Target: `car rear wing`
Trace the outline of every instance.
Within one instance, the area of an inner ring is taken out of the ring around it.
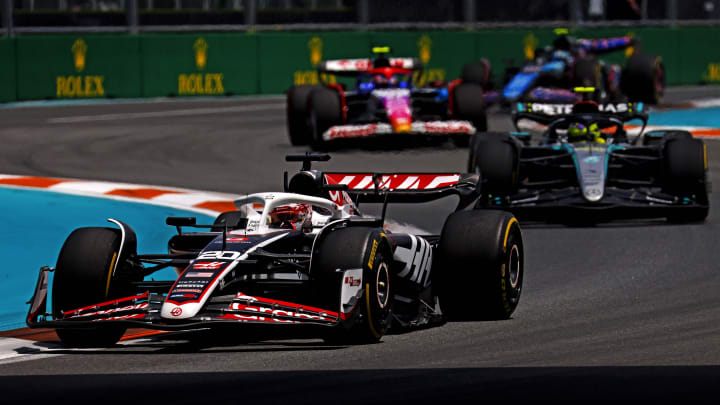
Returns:
[[[594,114],[612,116],[619,119],[623,122],[639,119],[646,125],[648,118],[645,104],[641,102],[609,103],[597,103],[586,101],[573,104],[558,103],[522,102],[515,103],[512,108],[512,118],[514,126],[518,129],[518,121],[525,119],[530,120],[540,124],[546,125],[560,118],[578,114]]]
[[[479,175],[468,173],[389,173],[345,172],[324,172],[322,176],[324,184],[333,187],[341,187],[352,197],[357,201],[374,203],[395,202],[428,202],[451,195],[456,195],[460,197],[459,209],[463,208],[475,200],[479,195]]]
[[[317,67],[318,72],[330,74],[351,76],[359,74],[373,68],[373,60],[369,58],[363,58],[359,59],[350,59],[328,60],[320,62]],[[423,63],[417,58],[388,58],[390,67],[394,67],[411,70],[423,70]]]
[[[332,200],[337,203],[343,199],[331,197],[339,192],[345,193],[356,202],[377,203],[400,202],[426,202],[456,194],[460,199],[457,210],[465,208],[479,197],[480,175],[470,173],[436,173],[362,172],[323,172],[312,169],[312,162],[324,162],[330,159],[329,154],[308,152],[304,154],[286,155],[286,162],[302,162],[301,171],[292,176],[290,180],[286,171],[284,191],[310,195],[321,195],[329,192]]]

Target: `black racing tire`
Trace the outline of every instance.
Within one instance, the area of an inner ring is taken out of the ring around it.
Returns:
[[[677,137],[666,140],[663,151],[665,163],[666,177],[666,191],[674,195],[691,198],[695,202],[705,206],[693,206],[680,208],[667,217],[668,221],[677,223],[696,222],[701,222],[705,220],[709,212],[709,204],[706,181],[707,161],[706,150],[704,142],[696,138]]]
[[[469,154],[468,167],[468,172],[480,174],[482,181],[481,191],[484,195],[497,193],[502,194],[511,192],[517,188],[519,176],[519,160],[521,145],[507,133],[486,132],[475,134]]]
[[[490,85],[490,80],[491,68],[489,63],[485,58],[480,60],[467,63],[463,65],[460,78],[462,79],[463,83],[470,83],[480,85],[483,90],[488,90]]]
[[[463,82],[453,88],[452,96],[453,98],[453,115],[455,119],[470,121],[478,133],[487,131],[487,114],[484,103],[482,87],[476,84]],[[467,146],[469,141],[469,137],[465,135],[459,136],[453,138],[458,146]]]
[[[601,66],[597,59],[593,57],[588,56],[584,57],[581,57],[576,60],[573,66],[573,86],[588,87],[594,87],[596,90],[592,97],[595,101],[599,96],[602,84],[602,73]]]
[[[310,125],[312,137],[311,142],[313,148],[322,148],[325,143],[322,138],[322,134],[331,127],[342,124],[342,108],[340,96],[336,90],[325,87],[316,87],[310,93],[310,105],[309,109],[310,119]]]
[[[433,267],[433,288],[437,293],[443,314],[450,320],[490,320],[509,319],[519,303],[524,276],[524,245],[519,223],[512,214],[497,210],[457,211],[449,216],[443,227],[438,249],[438,262]]]
[[[130,295],[132,290],[128,282],[120,279],[117,275],[113,277],[113,266],[119,252],[121,237],[119,229],[89,227],[76,229],[67,238],[59,254],[55,269],[52,290],[52,303],[53,313],[56,319],[62,318],[62,312]],[[124,334],[126,327],[108,325],[78,329],[57,329],[56,333],[64,345],[71,347],[106,347],[114,345]]]
[[[661,57],[652,55],[636,53],[630,57],[621,73],[621,88],[631,102],[645,102],[651,104],[659,104],[662,100],[665,87],[665,71],[663,62]]]
[[[391,248],[382,230],[364,227],[350,227],[333,230],[322,239],[313,254],[312,272],[315,294],[319,300],[316,305],[322,308],[340,312],[340,300],[343,283],[343,273],[336,270],[363,269],[362,284],[363,294],[349,317],[327,333],[324,338],[328,343],[339,344],[367,344],[379,342],[390,325],[392,301],[392,292],[391,267],[393,258]]]
[[[643,146],[651,146],[664,145],[668,141],[672,139],[693,139],[692,135],[690,132],[682,130],[670,130],[665,132],[662,137],[653,137],[643,136]]]
[[[308,97],[311,91],[319,86],[307,85],[292,86],[288,91],[286,99],[287,103],[286,110],[287,128],[290,141],[292,145],[297,146],[308,145],[311,141],[311,130],[308,120]]]

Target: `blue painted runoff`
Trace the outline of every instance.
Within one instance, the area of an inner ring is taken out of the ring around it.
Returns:
[[[198,223],[212,224],[213,217],[199,213],[150,204],[65,194],[43,191],[0,187],[0,215],[2,226],[0,230],[0,313],[0,331],[24,327],[28,305],[24,304],[31,298],[41,266],[48,265],[54,267],[60,250],[67,236],[76,228],[89,226],[116,227],[105,220],[111,217],[127,223],[136,230],[138,241],[138,253],[167,253],[167,240],[177,231],[164,223],[167,216],[196,216]],[[162,280],[173,280],[175,275],[174,270],[166,269],[152,275],[149,279]]]
[[[652,112],[649,115],[649,125],[686,126],[720,128],[720,107],[714,107],[710,108],[662,111]]]

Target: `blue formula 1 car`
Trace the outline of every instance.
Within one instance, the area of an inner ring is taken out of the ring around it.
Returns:
[[[332,142],[394,136],[448,137],[463,147],[467,145],[471,135],[478,131],[486,131],[487,123],[482,86],[474,83],[433,83],[424,87],[415,87],[412,77],[423,69],[422,63],[416,58],[397,58],[385,56],[391,50],[386,47],[375,47],[373,58],[322,61],[318,66],[319,77],[325,81],[319,85],[292,86],[287,93],[287,122],[289,138],[293,145],[311,145],[316,148],[321,148]],[[351,85],[336,83],[337,78],[353,78]]]
[[[504,86],[494,98],[506,104],[521,101],[560,103],[573,103],[581,99],[571,90],[575,87],[592,87],[598,90],[594,101],[607,102],[639,101],[655,105],[661,101],[665,86],[665,70],[661,57],[638,52],[639,40],[629,37],[622,37],[599,39],[582,39],[569,36],[566,31],[562,31],[551,45],[535,50],[534,58],[521,67],[510,67],[505,71]],[[603,62],[597,56],[611,52],[627,50],[631,47],[634,51],[624,67]],[[482,64],[478,63],[473,67],[474,71],[463,71],[463,81],[468,82],[477,82],[488,76]],[[491,98],[489,94],[485,98]]]
[[[516,103],[513,113],[515,127],[529,120],[534,126],[545,128],[536,144],[528,132],[492,133],[476,134],[470,145],[469,170],[480,174],[482,178],[482,193],[477,206],[507,210],[514,213],[519,219],[574,223],[592,223],[617,219],[640,218],[666,218],[673,222],[692,222],[705,220],[709,209],[706,147],[704,143],[685,131],[672,130],[643,132],[648,118],[643,103],[598,104],[589,100],[571,104]],[[627,124],[637,119],[643,124],[635,126]]]

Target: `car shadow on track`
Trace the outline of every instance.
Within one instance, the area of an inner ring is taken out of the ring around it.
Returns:
[[[570,401],[584,403],[607,403],[633,400],[687,403],[702,401],[710,402],[717,399],[717,382],[720,377],[720,366],[655,366],[651,367],[526,367],[373,369],[357,370],[312,370],[278,371],[150,373],[85,375],[53,375],[51,379],[34,376],[4,376],[3,403],[51,402],[59,398],[72,398],[73,403],[109,404],[157,400],[161,403],[184,404],[209,403],[260,403],[264,404],[373,403],[464,403],[528,401],[533,403],[549,401]]]

